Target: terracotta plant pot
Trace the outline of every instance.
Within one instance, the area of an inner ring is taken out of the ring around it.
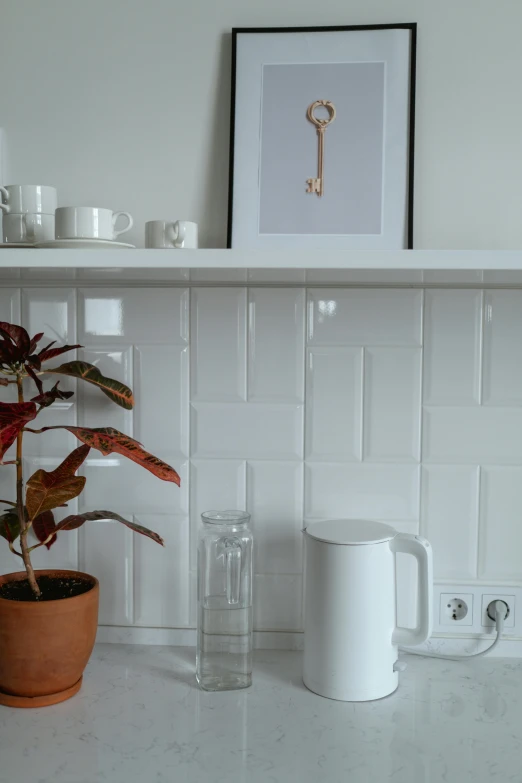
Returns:
[[[22,707],[40,707],[58,703],[71,697],[80,689],[83,673],[93,648],[97,630],[99,595],[99,582],[93,577],[82,572],[54,570],[36,571],[36,576],[75,577],[84,579],[92,583],[92,588],[81,595],[64,599],[41,602],[16,601],[0,598],[0,704]],[[27,578],[24,571],[0,576],[0,585]]]

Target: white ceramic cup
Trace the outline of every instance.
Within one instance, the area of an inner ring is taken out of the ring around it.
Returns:
[[[6,214],[40,213],[47,214],[54,214],[57,206],[57,192],[54,187],[41,185],[9,185],[0,187],[0,209]]]
[[[145,248],[193,249],[198,247],[198,224],[187,221],[180,221],[172,222],[155,220],[157,221],[148,221],[145,226]]]
[[[74,239],[79,238],[109,240],[114,240],[120,235],[130,230],[134,222],[132,216],[127,212],[114,212],[110,209],[90,207],[60,207],[56,209],[55,239]],[[115,225],[119,216],[127,217],[127,225],[122,229],[116,230]]]
[[[9,213],[4,215],[2,220],[3,238],[3,243],[22,243],[33,244],[55,239],[55,214],[30,213],[18,214]]]

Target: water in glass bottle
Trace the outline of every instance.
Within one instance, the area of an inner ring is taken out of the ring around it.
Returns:
[[[210,511],[202,514],[198,545],[198,626],[196,676],[201,689],[212,691],[237,689],[249,687],[252,682],[252,658],[253,644],[252,621],[252,534],[248,526],[250,515],[243,511]]]

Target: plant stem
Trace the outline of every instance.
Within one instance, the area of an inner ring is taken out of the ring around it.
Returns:
[[[17,509],[21,531],[20,538],[22,557],[30,586],[37,599],[41,598],[41,592],[37,583],[30,557],[30,553],[27,544],[28,527],[25,518],[25,512],[23,490],[23,472],[22,453],[23,431],[20,431],[17,437],[16,456],[17,461],[16,468]],[[24,402],[22,377],[17,376],[18,403]]]

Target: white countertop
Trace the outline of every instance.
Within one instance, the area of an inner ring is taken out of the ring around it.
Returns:
[[[14,710],[0,707],[0,783],[121,783],[378,783],[463,783],[522,782],[522,660],[487,658],[471,663],[449,662],[405,656],[408,665],[397,692],[384,700],[359,704],[330,701],[310,693],[301,683],[301,654],[296,652],[258,651],[251,690],[212,694],[199,691],[194,680],[194,651],[186,648],[97,645],[80,694],[68,702],[41,710]]]

